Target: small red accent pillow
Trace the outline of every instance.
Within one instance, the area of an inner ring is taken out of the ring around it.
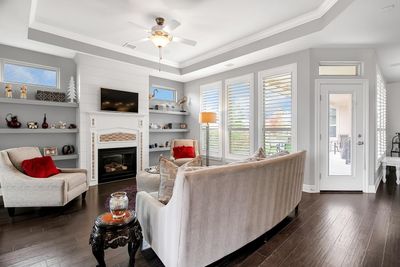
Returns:
[[[21,166],[25,174],[31,177],[38,178],[47,178],[53,175],[59,174],[60,172],[56,167],[53,160],[50,156],[42,156],[44,157],[39,157],[27,160],[24,160],[21,164]]]
[[[175,159],[186,158],[195,158],[195,151],[193,146],[178,146],[173,148],[174,156]]]

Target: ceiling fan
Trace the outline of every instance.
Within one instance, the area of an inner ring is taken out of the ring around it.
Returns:
[[[134,49],[136,48],[135,44],[143,42],[150,41],[159,49],[159,59],[162,59],[161,49],[168,45],[171,42],[177,42],[185,44],[190,46],[194,46],[198,43],[192,40],[175,36],[170,33],[182,24],[176,20],[172,20],[165,24],[165,19],[161,17],[155,18],[156,24],[150,30],[146,27],[137,24],[133,22],[129,22],[133,25],[144,30],[151,35],[147,37],[136,41],[125,42],[122,46]]]

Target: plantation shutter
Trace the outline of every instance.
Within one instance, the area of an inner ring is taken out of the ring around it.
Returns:
[[[379,163],[380,159],[386,155],[386,89],[384,81],[380,73],[377,73],[377,96],[376,100],[377,110],[377,119],[376,123],[377,131],[377,151],[376,158]]]
[[[263,127],[264,139],[264,147],[267,154],[272,154],[284,150],[292,151],[292,73],[284,73],[277,75],[262,77],[263,103],[263,113],[264,123]]]
[[[222,156],[220,129],[221,125],[220,111],[221,95],[221,86],[220,82],[215,84],[202,86],[200,90],[201,97],[200,102],[201,104],[200,111],[216,112],[217,116],[216,123],[210,124],[209,146],[210,156],[218,157]],[[201,133],[200,137],[201,147],[202,154],[205,154],[206,146],[206,125],[202,124],[201,127]]]
[[[227,82],[226,90],[227,100],[227,117],[228,151],[228,157],[230,156],[237,157],[250,155],[251,144],[250,142],[251,134],[250,136],[251,96],[251,81],[247,79],[230,83]]]

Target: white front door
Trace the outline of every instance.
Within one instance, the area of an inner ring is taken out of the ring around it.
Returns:
[[[365,147],[364,142],[363,90],[363,83],[348,83],[339,81],[332,83],[321,83],[320,86],[320,147],[320,190],[347,191],[363,191],[364,161],[364,151]]]

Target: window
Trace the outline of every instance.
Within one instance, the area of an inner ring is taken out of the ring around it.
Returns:
[[[59,87],[58,76],[58,69],[54,68],[39,66],[26,63],[16,63],[12,62],[4,61],[2,65],[3,72],[2,75],[4,83],[13,83],[42,86],[57,88]]]
[[[379,71],[377,71],[376,92],[376,129],[376,142],[377,146],[376,151],[376,156],[378,165],[380,161],[386,154],[386,90],[385,83],[382,76]]]
[[[200,112],[205,111],[214,112],[217,114],[217,118],[216,123],[210,125],[210,139],[209,146],[210,156],[218,158],[222,158],[222,145],[221,122],[221,102],[222,98],[221,95],[222,87],[221,82],[204,85],[200,87]],[[205,141],[206,133],[206,126],[201,124],[200,131],[201,153],[205,155],[206,145],[206,139]]]
[[[329,62],[320,62],[319,67],[319,75],[322,76],[357,76],[361,75],[361,63],[359,62],[338,62],[330,61],[332,62],[327,61]]]
[[[150,93],[152,97],[152,100],[156,100],[165,101],[175,102],[177,101],[176,90],[171,88],[167,88],[153,85],[150,90]]]
[[[262,130],[259,135],[260,137],[260,144],[263,144],[267,154],[272,154],[283,150],[294,151],[296,147],[295,137],[296,131],[296,73],[297,65],[295,64],[265,71],[260,73],[260,96],[259,98],[261,111],[260,118],[260,125],[262,125]]]
[[[226,81],[226,137],[226,154],[227,158],[239,158],[245,156],[249,156],[253,149],[252,142],[252,124],[254,123],[252,119],[252,109],[253,75],[248,75],[232,79]]]

